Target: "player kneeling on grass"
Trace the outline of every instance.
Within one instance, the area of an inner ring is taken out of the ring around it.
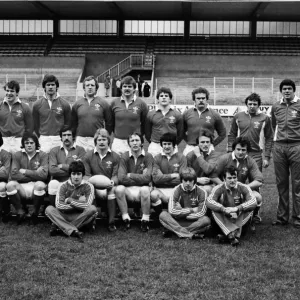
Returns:
[[[92,184],[84,180],[85,170],[84,164],[80,161],[74,161],[70,163],[69,170],[69,179],[60,186],[56,196],[55,207],[51,205],[47,207],[45,214],[53,223],[50,230],[50,236],[54,236],[61,230],[68,236],[73,236],[82,239],[84,234],[79,229],[86,225],[92,224],[97,215],[97,208],[92,204],[94,199],[94,188]]]
[[[108,231],[113,232],[117,230],[114,222],[116,211],[116,206],[115,187],[118,183],[118,171],[120,156],[109,148],[110,142],[110,137],[108,131],[105,129],[98,129],[94,136],[94,140],[95,148],[92,150],[88,150],[84,158],[85,172],[85,178],[94,185],[97,206],[107,206],[108,218]]]
[[[195,239],[204,237],[203,233],[210,227],[210,220],[206,215],[207,208],[205,204],[207,195],[206,191],[197,185],[196,186],[197,178],[195,171],[191,168],[187,167],[180,172],[180,176],[181,184],[174,188],[173,193],[169,201],[168,212],[163,211],[159,217],[161,224],[168,230],[163,233],[163,237],[167,237],[174,233],[181,238]]]
[[[32,199],[34,210],[31,215],[32,224],[38,223],[38,216],[40,208],[44,201],[45,190],[47,186],[46,184],[48,173],[48,154],[39,150],[40,146],[38,139],[34,134],[26,133],[25,132],[21,140],[22,150],[13,154],[12,159],[12,164],[10,177],[12,181],[8,182],[6,186],[7,194],[9,197],[11,203],[14,207],[16,211],[18,224],[20,224],[25,218],[28,212],[27,203],[26,203],[28,199]]]
[[[241,236],[243,226],[250,222],[253,214],[253,210],[257,207],[257,201],[250,187],[238,181],[238,170],[233,166],[229,166],[224,169],[225,178],[225,182],[215,187],[206,202],[207,207],[211,209],[213,218],[224,234],[218,236],[220,242],[230,242],[233,247],[239,245],[239,240]]]
[[[162,148],[162,152],[154,157],[154,163],[152,175],[155,188],[151,193],[151,198],[156,204],[162,203],[166,205],[173,192],[174,187],[180,184],[180,178],[179,174],[182,169],[187,167],[187,161],[186,157],[182,154],[178,153],[175,149],[176,145],[176,135],[169,133],[165,133],[160,139],[160,144]]]
[[[128,143],[131,150],[122,154],[118,174],[119,182],[121,185],[117,186],[115,192],[119,207],[122,214],[122,218],[126,229],[130,229],[130,217],[128,213],[128,207],[127,203],[130,203],[133,207],[140,206],[142,211],[141,230],[146,233],[149,229],[150,205],[151,205],[150,196],[150,186],[153,163],[153,158],[150,153],[146,153],[143,149],[143,137],[138,133],[134,133],[128,136]],[[160,213],[162,209],[162,205],[157,205],[153,208]]]

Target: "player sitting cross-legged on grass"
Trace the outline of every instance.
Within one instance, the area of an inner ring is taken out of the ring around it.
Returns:
[[[225,182],[215,187],[206,202],[207,207],[211,209],[213,218],[222,231],[224,235],[218,235],[219,241],[224,242],[229,241],[233,247],[239,245],[239,241],[242,231],[242,227],[248,223],[252,219],[253,211],[257,205],[256,199],[250,187],[247,185],[238,182],[238,170],[232,165],[224,169]]]
[[[69,179],[60,186],[56,198],[55,207],[51,205],[47,207],[46,212],[47,217],[53,222],[50,232],[50,236],[54,236],[61,230],[68,236],[73,236],[80,239],[83,239],[83,233],[79,231],[80,228],[93,222],[97,215],[97,208],[92,204],[94,199],[94,188],[92,184],[84,180],[85,170],[84,164],[80,161],[74,161],[70,163],[69,170]]]
[[[190,239],[203,238],[203,234],[210,226],[210,220],[206,215],[207,208],[205,203],[207,195],[206,191],[200,187],[196,185],[197,179],[195,171],[191,168],[188,167],[181,170],[180,175],[181,184],[174,188],[173,193],[169,201],[168,212],[164,211],[160,214],[159,218],[162,225],[167,229],[163,234],[164,238],[170,236],[174,233],[181,238],[188,238]]]
[[[180,184],[180,171],[187,166],[187,159],[183,154],[179,153],[175,150],[176,144],[176,136],[170,133],[166,133],[161,136],[160,140],[160,144],[162,148],[162,152],[154,157],[154,163],[152,175],[153,180],[155,187],[151,193],[151,199],[158,205],[161,203],[167,205],[170,197],[172,195],[174,187]]]
[[[117,201],[121,212],[126,230],[130,228],[130,217],[128,213],[128,203],[134,206],[141,206],[142,213],[141,228],[142,232],[147,232],[149,229],[150,205],[150,186],[153,163],[153,158],[150,153],[146,153],[143,149],[143,137],[138,133],[134,133],[128,136],[128,142],[130,149],[130,151],[123,153],[121,157],[120,164],[118,172],[119,184],[116,188],[115,192]],[[158,205],[154,208],[161,211],[161,205]]]

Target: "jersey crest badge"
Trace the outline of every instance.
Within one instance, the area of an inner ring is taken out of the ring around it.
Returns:
[[[134,114],[138,114],[137,113],[139,109],[140,108],[136,106],[132,108]]]
[[[38,169],[40,165],[40,162],[36,161],[34,163],[35,169]]]
[[[59,114],[61,114],[63,110],[62,107],[58,106],[56,109],[56,113]]]
[[[174,124],[175,122],[175,117],[174,116],[170,116],[169,118],[170,122],[170,124]]]
[[[174,172],[178,173],[179,171],[179,163],[178,165],[177,163],[173,165],[174,169]]]
[[[17,110],[16,113],[17,111],[17,115],[15,116],[19,117],[22,117],[22,110]]]
[[[239,196],[235,196],[234,199],[235,205],[239,205],[241,202],[240,201],[240,197]]]
[[[210,116],[206,116],[206,123],[210,123],[211,119],[211,117]]]
[[[196,206],[197,204],[197,198],[193,198],[189,199],[191,200],[191,206]]]
[[[261,123],[258,122],[254,122],[253,125],[254,123],[254,128],[257,129],[259,128],[259,124]]]
[[[296,118],[297,116],[297,111],[296,110],[292,110],[291,113],[293,118]]]
[[[112,168],[112,162],[111,161],[107,161],[106,164],[107,168]]]
[[[243,167],[242,170],[241,174],[243,175],[247,175],[246,174],[248,170],[248,168],[247,167]]]
[[[100,109],[100,105],[99,104],[95,104],[95,110],[99,111]]]
[[[73,155],[72,158],[75,162],[76,161],[79,160],[77,155]]]
[[[146,164],[142,163],[140,165],[140,169],[142,172],[145,168],[145,165]]]

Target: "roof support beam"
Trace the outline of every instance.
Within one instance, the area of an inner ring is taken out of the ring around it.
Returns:
[[[49,18],[53,19],[57,19],[57,17],[55,13],[44,4],[39,1],[32,1],[28,2],[30,3],[36,8],[42,12],[49,16]]]
[[[260,2],[256,7],[251,14],[251,18],[255,20],[260,18],[266,8],[269,4],[269,3],[264,2]]]

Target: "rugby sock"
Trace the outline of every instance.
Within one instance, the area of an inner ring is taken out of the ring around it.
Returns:
[[[150,219],[150,215],[143,214],[142,217],[141,221],[148,221],[148,223]]]
[[[131,219],[128,213],[122,215],[122,220],[127,220],[125,219],[130,220],[131,220]]]

